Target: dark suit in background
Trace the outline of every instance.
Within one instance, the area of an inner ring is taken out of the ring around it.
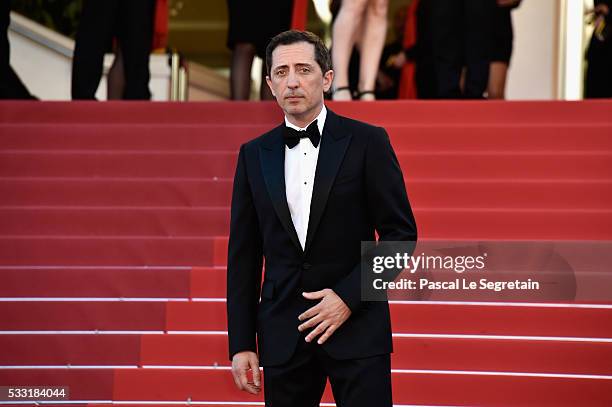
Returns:
[[[491,62],[502,62],[508,65],[510,64],[513,49],[514,33],[512,18],[512,11],[520,6],[520,2],[512,6],[503,7],[501,6],[496,6],[493,13],[493,23],[491,35],[493,36],[490,45],[491,49],[490,56]]]
[[[585,77],[585,89],[584,94],[585,98],[612,98],[612,0],[595,0],[595,6],[602,4],[606,4],[610,12],[605,18],[605,28],[599,37],[593,33],[586,55],[587,63],[587,71]]]
[[[150,99],[149,80],[150,80],[149,61],[152,43],[155,6],[155,0],[84,0],[83,5],[83,10],[76,38],[72,72],[72,99],[94,99],[102,75],[104,54],[111,49],[113,39],[115,36],[120,45],[124,63],[125,81],[124,99]]]
[[[283,125],[242,146],[239,155],[233,190],[228,265],[228,292],[227,303],[230,359],[237,352],[258,349],[266,384],[273,382],[300,388],[301,399],[286,400],[268,405],[317,406],[328,376],[337,402],[352,406],[385,406],[391,404],[391,390],[389,353],[393,351],[388,302],[365,302],[361,301],[360,241],[375,241],[375,230],[383,241],[417,241],[416,225],[406,193],[402,172],[384,129],[339,116],[328,110],[320,144],[305,249],[300,245],[288,207],[285,190]],[[330,287],[352,311],[351,317],[322,345],[304,342],[304,334],[298,331],[298,315],[317,303],[302,297],[301,292],[317,291]],[[358,371],[367,365],[368,377],[351,378],[352,365]],[[376,399],[382,392],[372,392],[369,385],[388,395],[388,400]],[[261,285],[262,257],[265,257],[265,279]],[[266,390],[266,398],[280,399]]]
[[[418,59],[416,79],[420,98],[461,99],[459,98],[477,99],[482,98],[487,87],[489,70],[492,30],[492,19],[496,6],[496,0],[423,0],[419,3],[418,20],[418,47],[420,54]],[[461,76],[464,66],[466,70],[464,90],[460,85]]]

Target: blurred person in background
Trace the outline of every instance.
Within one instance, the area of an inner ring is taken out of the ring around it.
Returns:
[[[393,19],[394,40],[384,47],[377,79],[376,94],[377,99],[416,99],[416,92],[414,78],[414,66],[418,53],[416,41],[416,12],[418,0],[412,0],[410,4],[400,7],[396,12]]]
[[[612,98],[612,23],[611,18],[612,4],[612,0],[595,0],[595,8],[590,13],[591,19],[594,29],[586,55],[588,65],[585,80],[585,98]]]
[[[107,100],[119,100],[124,99],[125,87],[125,71],[121,46],[114,39],[113,49],[115,57],[107,75]],[[156,0],[156,5],[152,49],[153,53],[158,52],[165,53],[168,40],[168,0]]]
[[[387,20],[388,0],[343,0],[332,28],[332,61],[335,74],[332,100],[351,100],[355,98],[361,100],[375,100],[375,87],[379,64],[385,41],[387,28]],[[358,91],[356,95],[352,95],[349,85],[349,64],[354,45],[359,41],[361,50],[359,72]]]
[[[0,65],[0,99],[36,99],[28,90],[10,65],[10,48],[8,36],[8,28],[10,24],[10,0],[1,0],[0,3]]]
[[[423,0],[419,2],[418,43],[419,54],[416,73],[419,92],[419,98],[456,99],[483,99],[487,88],[489,77],[490,54],[492,35],[492,18],[496,5],[496,0]],[[465,67],[465,80],[463,87],[461,83],[462,72]]]
[[[384,46],[375,82],[375,93],[376,99],[416,99],[416,93],[414,78],[414,64],[417,53],[416,40],[416,11],[418,4],[418,0],[412,0],[408,3],[398,8],[393,17],[392,36],[393,40]],[[352,96],[359,94],[359,81],[361,38],[361,31],[357,36],[349,63],[349,78],[348,85]],[[342,0],[330,0],[330,10],[332,14],[332,23],[334,22],[338,14]]]
[[[519,6],[522,0],[496,0],[497,6],[494,11],[493,21],[492,38],[491,59],[487,94],[489,99],[505,99],[505,92],[507,79],[507,75],[513,48],[513,33],[512,18],[511,14],[512,10]]]
[[[131,0],[127,1],[113,0],[84,0],[82,14],[76,38],[72,74],[72,99],[95,99],[95,94],[102,76],[104,55],[115,36],[121,49],[123,61],[123,73],[125,80],[123,95],[123,99],[148,100],[152,97],[149,88],[150,73],[149,68],[149,60],[153,36],[153,29],[156,0]]]
[[[414,74],[415,80],[417,99],[433,99],[437,97],[437,93],[436,76],[434,70],[434,61],[432,49],[432,33],[433,29],[429,23],[430,18],[429,13],[428,0],[420,0],[416,12],[416,46],[418,51],[416,57],[416,66]]]
[[[360,61],[361,33],[360,31],[356,37],[355,43],[353,47],[349,61],[348,70],[348,90],[351,94],[351,98],[359,93],[359,71]],[[332,17],[331,25],[334,24],[340,10],[342,0],[330,0],[329,6]],[[333,91],[333,87],[325,96],[329,99],[331,98]],[[333,45],[331,49],[333,53]],[[341,89],[340,91],[345,91]]]
[[[274,36],[290,28],[293,8],[293,0],[267,0],[263,1],[243,0],[227,0],[229,23],[227,42],[227,47],[232,50],[230,77],[230,96],[232,100],[249,100],[251,92],[251,72],[253,61],[256,55],[264,60],[267,44]],[[262,65],[260,92],[260,100],[275,100],[265,80],[266,74]]]

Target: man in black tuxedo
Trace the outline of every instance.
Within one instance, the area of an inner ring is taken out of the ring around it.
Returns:
[[[416,241],[417,233],[400,166],[384,129],[336,115],[324,106],[324,96],[333,81],[329,52],[317,36],[309,32],[287,31],[273,38],[266,51],[267,82],[285,115],[285,123],[241,146],[234,180],[228,260],[227,300],[229,348],[234,379],[239,389],[255,394],[260,390],[259,362],[264,368],[266,406],[318,406],[328,377],[338,406],[392,406],[390,359],[392,344],[389,310],[387,301],[361,301],[361,241],[374,241],[376,231],[382,241]],[[263,257],[265,261],[265,277],[261,285]],[[247,379],[249,369],[254,379]]]

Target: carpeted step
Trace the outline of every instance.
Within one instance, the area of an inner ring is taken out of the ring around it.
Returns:
[[[69,385],[72,401],[93,404],[107,400],[129,400],[154,405],[164,401],[201,401],[213,405],[248,405],[263,400],[237,391],[227,369],[225,270],[230,199],[237,149],[243,142],[281,123],[283,117],[275,103],[54,103],[0,102],[0,333],[0,385]],[[386,127],[402,166],[422,240],[608,240],[612,239],[612,177],[612,119],[609,102],[411,102],[329,103],[331,110]],[[405,405],[561,406],[568,405],[612,405],[611,342],[611,307],[395,302],[391,304],[395,349],[392,361],[395,403]],[[64,364],[105,368],[48,369]],[[328,387],[323,400],[333,400]],[[34,369],[17,369],[13,366],[38,366]]]
[[[106,151],[91,152],[21,151],[5,150],[0,153],[3,177],[145,177],[232,178],[236,167],[236,152],[124,152]],[[416,153],[398,152],[398,159],[407,179],[416,178],[527,179],[609,179],[608,169],[612,166],[612,153],[592,151],[575,153],[525,152],[494,152],[472,153],[438,152]]]
[[[251,102],[220,102],[190,103],[186,104],[178,103],[154,103],[138,101],[102,103],[83,101],[77,103],[69,102],[54,102],[42,104],[23,101],[12,101],[8,102],[0,102],[0,123],[30,123],[51,124],[55,125],[64,123],[75,124],[108,124],[111,118],[113,123],[128,124],[147,124],[153,126],[157,124],[189,124],[216,123],[223,124],[237,122],[255,125],[262,124],[280,123],[283,117],[282,113],[274,102],[255,103]]]
[[[3,198],[0,204],[8,206],[95,206],[99,207],[110,206],[152,206],[156,207],[171,206],[229,206],[232,190],[232,179],[204,179],[200,180],[190,179],[156,178],[57,178],[48,177],[38,178],[20,177],[12,178],[0,177],[0,194]]]
[[[13,386],[62,387],[69,387],[69,401],[80,400],[88,401],[103,400],[111,400],[113,396],[113,392],[115,385],[115,373],[114,369],[6,369],[0,369],[0,385],[5,386],[9,385]]]
[[[415,303],[392,303],[391,310],[393,331],[397,333],[503,335],[589,337],[612,338],[612,326],[603,326],[600,322],[612,316],[612,309],[586,308],[577,308],[561,309],[537,307],[520,307],[499,305],[491,306]],[[226,329],[225,314],[225,303],[209,302],[169,302],[167,310],[167,330],[172,331],[214,331]]]
[[[473,338],[395,337],[392,358],[392,369],[442,370],[537,372],[541,373],[590,374],[611,375],[612,368],[607,362],[612,356],[612,342],[577,342],[558,340],[478,339]],[[227,339],[226,334],[194,335],[165,334],[167,335],[142,335],[142,364],[168,366],[218,365],[229,366]]]
[[[0,356],[0,363],[4,366],[60,366],[64,365],[83,366],[230,366],[226,333],[204,334],[51,334],[41,335],[26,334],[0,335],[0,345],[4,351]],[[611,375],[612,369],[607,361],[612,357],[612,343],[592,341],[568,341],[552,338],[545,340],[468,338],[439,338],[426,337],[395,337],[392,358],[392,369],[518,372],[605,375]]]
[[[227,256],[227,237],[208,235],[206,230],[192,232],[190,236],[157,236],[153,235],[145,236],[132,235],[122,236],[61,235],[52,236],[36,235],[0,235],[0,265],[68,265],[141,266],[145,265],[174,266],[224,266]],[[610,240],[612,228],[612,210],[513,210],[481,209],[458,210],[448,209],[415,211],[420,239],[459,240]]]
[[[227,291],[227,271],[226,267],[195,267],[191,269],[190,294],[190,298],[221,299],[225,299]]]
[[[225,265],[227,238],[218,234],[207,225],[201,229],[195,229],[185,220],[183,229],[177,230],[175,224],[161,233],[145,235],[139,233],[152,232],[150,223],[145,222],[139,230],[126,229],[126,236],[111,235],[79,234],[46,235],[0,235],[0,265],[96,265],[129,266],[151,265],[172,266],[200,266]],[[609,240],[612,229],[612,210],[519,210],[513,209],[499,210],[482,208],[466,210],[443,209],[435,210],[415,210],[420,239],[455,240]],[[227,217],[222,217],[219,222],[228,222]],[[63,227],[66,234],[66,225],[57,225]]]
[[[185,299],[191,297],[193,274],[204,274],[212,288],[223,280],[221,274],[225,275],[225,269],[194,269],[187,267],[54,267],[47,266],[37,267],[6,267],[0,268],[0,297],[7,298],[32,298],[55,297],[60,298],[71,297],[84,298],[181,298]],[[200,294],[209,294],[205,286],[194,291]],[[222,295],[221,290],[217,290],[215,295]]]
[[[0,271],[0,298],[132,298],[180,298],[185,299],[193,297],[202,298],[224,297],[226,288],[226,269],[210,267],[98,267],[27,266],[16,267],[4,266]]]
[[[394,403],[417,405],[542,405],[573,406],[594,401],[612,401],[610,390],[610,380],[601,380],[569,378],[481,375],[458,374],[414,373],[410,372],[392,375]],[[236,391],[229,370],[216,370],[130,369],[115,372],[115,398],[121,400],[175,400],[189,397],[193,400],[251,400],[255,397]],[[330,392],[326,392],[322,400],[328,402],[332,400]]]
[[[273,125],[282,121],[283,114],[275,102],[193,102],[189,103],[109,102],[102,104],[94,102],[57,102],[47,103],[6,101],[0,103],[0,123],[81,123],[104,124],[109,122],[110,117],[114,123],[159,124],[215,124],[240,123]],[[437,123],[441,122],[457,124],[527,123],[531,124],[598,123],[610,124],[609,103],[603,99],[577,102],[555,101],[523,101],[519,102],[493,101],[430,101],[379,101],[375,104],[326,102],[329,108],[339,114],[376,124],[411,123]]]
[[[136,366],[140,364],[142,341],[141,335],[135,334],[130,335],[122,334],[43,334],[16,334],[12,335],[0,335],[0,366],[62,366],[66,365],[81,366]]]
[[[208,236],[229,235],[229,208],[201,207],[194,208],[184,207],[153,208],[147,207],[117,208],[97,208],[77,207],[49,208],[51,207],[32,208],[14,207],[9,209],[0,207],[0,222],[3,226],[2,233],[7,235],[64,236],[156,236],[165,237]]]
[[[424,239],[473,240],[483,239],[488,240],[609,240],[612,235],[612,211],[607,209],[603,210],[553,210],[545,209],[537,210],[473,208],[474,209],[437,209],[414,211],[419,231],[419,237]]]
[[[96,331],[164,331],[166,326],[167,312],[167,306],[165,302],[105,301],[57,301],[53,302],[27,301],[0,301],[0,310],[3,317],[0,321],[0,331]]]
[[[232,122],[224,124],[119,124],[111,122],[97,125],[64,123],[55,125],[26,123],[14,124],[0,124],[0,150],[107,150],[122,151],[126,150],[157,151],[238,151],[240,145],[270,130],[275,124],[252,125]],[[434,124],[412,124],[407,122],[385,126],[395,150],[399,152],[432,151],[442,150],[459,152],[480,151],[554,151],[563,152],[596,151],[611,151],[610,136],[612,132],[612,123],[526,124],[521,122],[498,124],[448,124],[443,122]]]
[[[226,267],[111,267],[23,266],[15,267],[5,266],[0,269],[0,298],[13,299],[27,298],[36,299],[77,299],[139,300],[192,299],[196,301],[223,301],[226,295]],[[560,301],[565,291],[555,290],[546,282],[553,278],[556,285],[562,275],[571,278],[566,288],[578,287],[576,300],[581,302],[610,303],[610,296],[605,289],[610,283],[610,276],[602,265],[610,261],[602,251],[610,249],[604,244],[598,248],[593,244],[584,244],[581,249],[571,242],[565,249],[560,244],[556,245],[556,255],[551,259],[547,250],[525,252],[525,256],[545,260],[540,266],[530,267],[542,275],[537,279],[543,286],[543,290],[537,293],[526,293],[521,297],[523,301]],[[504,297],[500,294],[476,293],[468,298],[477,301],[517,301],[516,296]],[[431,300],[457,300],[455,292],[443,293],[432,293]],[[391,300],[409,299],[405,292],[390,293]],[[549,272],[555,271],[554,278]],[[529,242],[530,247],[534,247],[533,242]],[[594,261],[590,257],[598,257]]]
[[[608,379],[549,377],[539,377],[516,375],[492,375],[487,373],[465,374],[451,372],[444,374],[422,372],[393,375],[393,387],[394,403],[402,403],[414,405],[461,406],[549,406],[563,407],[570,406],[604,406],[612,403],[612,382]]]
[[[0,208],[0,220],[3,236],[47,236],[51,238],[66,236],[113,237],[132,236],[149,237],[178,237],[227,236],[229,232],[229,223],[230,213],[228,208],[136,208],[45,208],[32,209],[14,208]],[[604,209],[544,209],[540,210],[512,209],[505,209],[506,215],[505,219],[494,224],[482,224],[480,220],[496,216],[501,211],[484,208],[464,210],[451,208],[421,209],[417,207],[413,209],[424,238],[438,237],[443,233],[453,234],[452,227],[457,226],[459,232],[465,235],[490,237],[499,227],[506,227],[507,236],[523,231],[526,225],[541,224],[549,234],[554,234],[558,238],[563,238],[563,228],[570,228],[575,235],[586,234],[599,240],[609,235],[610,229],[601,230],[603,225],[612,226],[612,210]],[[554,225],[562,218],[572,218],[559,225]]]
[[[147,178],[7,178],[0,178],[0,194],[3,198],[0,207],[135,207],[226,207],[230,206],[233,180],[229,178],[214,180]],[[428,180],[409,179],[406,184],[412,207],[429,208],[446,208],[452,205],[456,208],[466,208],[567,209],[606,209],[612,207],[612,180],[477,180],[473,179],[445,180],[432,179]]]
[[[189,302],[173,301],[165,302],[133,301],[0,301],[0,309],[5,317],[0,323],[0,329],[7,331],[44,331],[65,330],[78,331],[89,330],[114,331],[226,331],[226,302]],[[423,334],[492,335],[610,338],[612,334],[612,326],[600,323],[612,317],[612,308],[556,308],[497,305],[490,306],[436,303],[391,303],[392,326],[395,333]]]
[[[392,358],[392,368],[397,369],[478,371],[519,372],[575,374],[588,374],[611,375],[612,367],[604,361],[612,356],[612,342],[575,342],[562,340],[535,340],[448,338],[407,338],[395,337],[394,342],[394,352]]]
[[[209,266],[215,265],[215,250],[222,256],[221,248],[215,249],[215,238],[211,237],[140,237],[136,236],[118,237],[66,236],[0,236],[0,264],[8,266],[16,265],[37,266],[50,266],[54,265],[67,266]],[[227,246],[226,240],[221,240],[220,244]]]
[[[570,377],[531,377],[518,373],[514,375],[499,375],[483,373],[457,372],[407,372],[392,374],[394,403],[416,405],[471,405],[504,406],[509,404],[518,406],[537,405],[573,406],[580,405],[606,405],[612,403],[609,379]],[[146,401],[154,405],[156,401],[165,401],[220,402],[242,404],[262,400],[262,394],[254,396],[238,391],[235,387],[229,370],[209,368],[197,370],[187,369],[91,369],[84,370],[54,369],[8,369],[0,372],[0,383],[17,382],[23,385],[66,385],[71,388],[71,401],[89,400]],[[331,402],[331,392],[326,391],[322,401]]]

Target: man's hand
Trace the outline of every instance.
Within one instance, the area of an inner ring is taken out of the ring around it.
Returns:
[[[305,322],[298,326],[298,330],[303,331],[310,328],[315,327],[305,338],[306,342],[310,342],[319,335],[321,336],[316,343],[322,344],[348,319],[351,314],[351,310],[333,290],[329,288],[314,292],[304,292],[303,297],[313,300],[322,299],[318,304],[310,308],[299,316],[298,319]]]
[[[235,354],[232,359],[232,372],[233,378],[238,389],[254,394],[258,394],[261,389],[261,384],[258,357],[256,353],[251,351],[244,351]],[[252,371],[253,381],[249,383],[247,375],[249,370]]]
[[[407,59],[404,51],[403,50],[395,54],[391,55],[388,59],[386,65],[388,67],[392,67],[398,70],[402,68],[407,61]]]

